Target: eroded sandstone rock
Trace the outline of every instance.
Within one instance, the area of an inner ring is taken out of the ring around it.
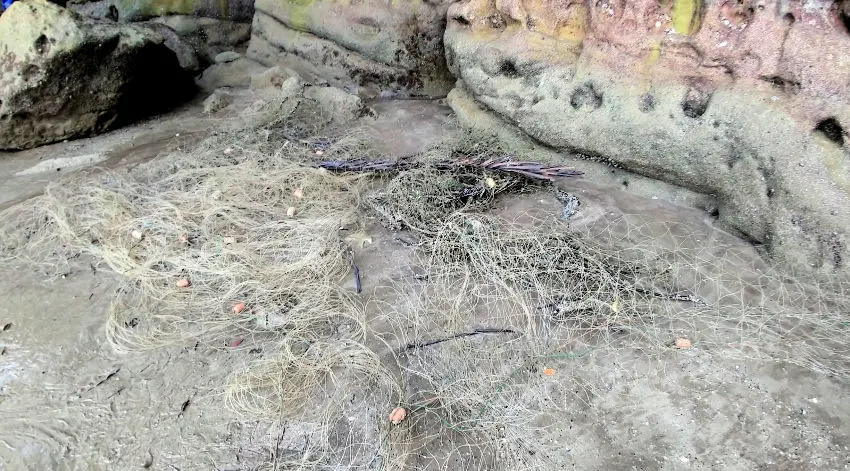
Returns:
[[[71,11],[43,0],[21,0],[0,16],[0,149],[20,149],[98,133],[120,124],[167,109],[189,97],[194,90],[191,79],[180,66],[173,52],[166,47],[162,36],[147,28],[88,20]]]
[[[250,21],[253,15],[253,0],[71,0],[68,6],[83,15],[101,19],[125,22],[140,21],[167,15],[186,15],[194,17],[202,17],[245,22]]]
[[[200,88],[207,91],[212,91],[222,87],[247,88],[251,85],[252,76],[259,74],[265,71],[266,67],[255,61],[242,57],[232,61],[213,64],[205,70],[197,80],[197,83]]]
[[[557,148],[592,155],[635,172],[674,183],[716,197],[721,221],[756,243],[763,244],[774,256],[830,269],[844,267],[847,254],[845,238],[850,228],[850,177],[846,130],[850,123],[850,41],[843,4],[827,1],[627,1],[465,0],[450,6],[445,40],[448,63],[463,88],[478,102],[540,141]]]
[[[181,67],[188,72],[194,74],[198,72],[202,69],[202,63],[193,45],[189,43],[179,34],[167,25],[157,22],[142,22],[137,24],[151,29],[163,37],[165,46],[169,48],[176,56]]]
[[[160,23],[172,28],[180,37],[194,48],[202,63],[213,64],[217,55],[225,51],[231,51],[241,47],[244,48],[250,38],[250,24],[212,18],[202,18],[183,15],[170,15],[152,19],[151,22]]]
[[[271,66],[276,65],[284,60],[299,67],[312,69],[319,76],[333,83],[372,94],[396,95],[444,96],[451,87],[452,80],[446,70],[442,44],[442,37],[448,0],[416,0],[403,2],[380,0],[257,0],[248,56]]]

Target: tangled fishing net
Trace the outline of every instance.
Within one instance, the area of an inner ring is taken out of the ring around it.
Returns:
[[[666,355],[678,335],[691,337],[707,350],[738,358],[780,359],[839,377],[850,377],[845,335],[849,327],[846,285],[804,282],[763,265],[740,265],[733,251],[709,253],[669,228],[650,228],[626,217],[577,230],[567,219],[574,207],[513,219],[493,210],[504,194],[534,194],[562,207],[576,200],[552,180],[577,175],[572,169],[508,158],[510,149],[490,138],[462,133],[416,157],[394,158],[379,155],[362,134],[343,132],[333,125],[333,114],[294,89],[252,110],[243,127],[214,134],[195,147],[174,150],[129,172],[97,171],[49,187],[43,196],[1,214],[0,255],[54,266],[83,253],[123,278],[107,319],[109,339],[118,350],[128,352],[198,342],[221,347],[234,338],[249,338],[266,345],[267,356],[236,373],[225,394],[230,406],[253,414],[285,417],[313,438],[307,443],[291,443],[267,465],[273,469],[557,469],[569,463],[546,447],[561,440],[547,425],[568,413],[592,413],[589,403],[595,386],[590,376],[577,374],[555,386],[546,379],[551,372],[602,359],[608,352],[634,351],[641,355]],[[384,238],[400,232],[411,243],[421,275],[390,281],[361,294],[357,259],[371,217],[381,224]],[[407,419],[391,425],[386,414],[396,406],[405,408]],[[655,239],[669,229],[666,248]]]

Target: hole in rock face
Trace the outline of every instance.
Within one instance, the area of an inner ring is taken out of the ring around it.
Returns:
[[[788,26],[792,25],[796,20],[795,16],[792,13],[788,12],[790,13],[786,13],[783,17],[783,19]]]
[[[850,0],[836,0],[836,6],[838,10],[838,16],[848,33],[850,33]]]
[[[470,25],[470,21],[468,19],[461,15],[456,15],[452,17],[452,20],[462,25],[466,26]]]
[[[684,113],[687,117],[693,118],[697,118],[703,115],[707,110],[711,97],[711,93],[692,88],[688,91],[683,100],[681,105]]]
[[[35,50],[39,54],[44,54],[48,47],[48,39],[43,33],[35,40],[34,45]]]
[[[653,94],[647,93],[640,97],[639,102],[639,110],[645,113],[655,110],[655,100]]]
[[[575,109],[586,107],[593,109],[597,109],[602,106],[603,100],[603,94],[596,90],[595,86],[589,82],[587,82],[574,90],[570,97],[570,105]]]
[[[842,147],[844,143],[844,132],[843,128],[840,124],[834,117],[830,117],[821,121],[815,126],[814,130],[821,133],[829,139]]]
[[[107,12],[106,17],[107,18],[113,21],[118,21],[119,19],[119,12],[116,6],[114,5],[110,5]]]
[[[784,92],[795,94],[800,92],[801,88],[801,84],[799,81],[777,75],[764,75],[759,77],[762,80],[771,84],[775,88]]]
[[[499,69],[499,73],[503,75],[508,77],[515,78],[520,75],[519,70],[518,70],[514,61],[509,59],[506,59],[501,62]]]

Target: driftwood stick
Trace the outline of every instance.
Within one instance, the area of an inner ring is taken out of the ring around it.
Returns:
[[[468,332],[459,333],[449,337],[409,344],[404,347],[403,351],[422,348],[457,339],[467,337],[484,334],[515,334],[515,330],[507,329],[483,328]]]
[[[454,161],[442,161],[432,164],[434,168],[441,170],[452,170],[465,167],[469,167],[519,175],[532,180],[539,180],[552,181],[557,178],[580,176],[583,172],[564,166],[552,165],[545,165],[541,163],[518,161],[509,156],[488,159],[474,158],[464,158]],[[403,157],[397,160],[385,159],[368,160],[364,159],[325,160],[317,163],[318,167],[333,171],[348,172],[394,172],[412,169],[425,165],[408,157]]]

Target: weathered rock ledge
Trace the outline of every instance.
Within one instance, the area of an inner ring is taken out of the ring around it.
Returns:
[[[831,2],[666,2],[565,2],[471,0],[452,4],[445,39],[448,64],[464,92],[452,95],[455,110],[461,111],[465,94],[547,146],[602,158],[636,173],[678,184],[699,192],[717,196],[719,221],[767,249],[776,258],[831,269],[843,267],[850,221],[850,178],[845,127],[850,121],[850,42],[841,5]]]
[[[43,0],[27,0],[14,3],[0,18],[0,149],[21,149],[99,133],[118,125],[165,110],[178,104],[195,92],[191,77],[181,68],[176,55],[167,48],[161,35],[148,28],[86,19],[71,11]]]
[[[401,97],[413,96],[430,97],[444,96],[451,88],[453,81],[446,68],[442,44],[448,0],[430,1],[390,2],[368,1],[364,2],[321,0],[305,2],[297,1],[257,0],[252,28],[252,36],[247,56],[270,66],[284,62],[312,72],[334,84],[365,95]]]

